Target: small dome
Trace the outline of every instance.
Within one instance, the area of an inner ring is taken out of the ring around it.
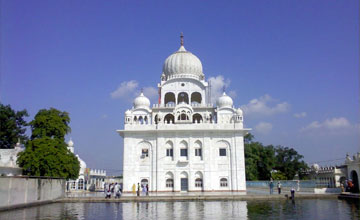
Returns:
[[[80,169],[83,170],[85,169],[87,165],[86,165],[85,161],[82,160],[79,156],[80,155],[76,155],[79,161],[80,165]]]
[[[239,107],[236,111],[237,115],[243,115],[243,112]]]
[[[226,94],[224,91],[223,95],[218,98],[217,103],[217,107],[221,108],[226,107],[232,108],[233,104],[233,102],[232,98],[227,95]]]
[[[319,165],[315,163],[316,164],[314,164],[310,167],[316,171],[317,171],[321,168],[320,167]]]
[[[125,113],[125,115],[130,115],[131,113],[130,109],[129,111],[128,109]]]
[[[181,46],[178,51],[177,51],[171,55],[166,59],[164,64],[163,67],[163,74],[168,77],[171,76],[182,74],[189,74],[194,75],[200,78],[204,76],[201,62],[198,57],[197,57],[190,52],[185,49],[183,45],[181,45]]]
[[[68,144],[69,147],[73,147],[74,145],[73,141],[71,140],[73,139],[70,139],[67,144]]]
[[[134,108],[139,108],[143,107],[148,108],[150,107],[150,100],[146,97],[144,96],[142,92],[141,93],[137,98],[136,97],[133,104],[134,106]]]

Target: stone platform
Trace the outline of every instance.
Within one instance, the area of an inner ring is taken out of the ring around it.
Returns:
[[[158,196],[160,195],[154,196],[123,196],[118,199],[113,198],[109,199],[105,199],[104,197],[73,197],[63,198],[56,201],[58,202],[118,202],[147,202],[170,201],[182,201],[195,200],[193,201],[202,200],[214,201],[223,200],[282,200],[289,199],[290,195],[289,194],[273,195],[258,195],[252,194],[254,195],[179,195],[173,196],[169,195],[165,196]],[[332,194],[297,194],[294,199],[336,199],[338,195]]]

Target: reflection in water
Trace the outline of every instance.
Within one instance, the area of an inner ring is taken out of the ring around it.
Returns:
[[[34,219],[38,220],[53,219],[63,220],[102,219],[259,219],[263,218],[282,219],[294,218],[299,219],[359,219],[359,203],[344,200],[324,199],[303,200],[299,199],[294,202],[290,200],[258,201],[189,201],[167,202],[145,202],[105,203],[57,203],[29,208],[3,212],[0,212],[0,219]]]

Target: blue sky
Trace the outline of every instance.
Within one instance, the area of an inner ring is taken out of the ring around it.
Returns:
[[[305,156],[306,162],[332,161],[319,164],[335,163],[340,164],[343,160],[333,161],[333,159],[344,158],[347,152],[351,154],[359,151],[359,4],[356,0],[343,1],[321,0],[315,1],[151,1],[1,1],[0,77],[0,101],[18,110],[27,109],[31,120],[39,109],[53,107],[70,113],[72,133],[68,137],[73,139],[76,151],[92,168],[105,168],[114,173],[121,170],[122,156],[122,139],[114,130],[123,128],[124,111],[132,106],[132,98],[143,87],[152,100],[156,100],[153,91],[159,81],[164,59],[179,48],[179,36],[182,31],[185,36],[185,47],[201,59],[206,78],[215,80],[219,86],[226,84],[228,92],[232,95],[236,106],[245,109],[244,121],[247,127],[253,128],[256,139],[266,144],[283,145],[292,147]],[[110,95],[120,89],[128,95]]]

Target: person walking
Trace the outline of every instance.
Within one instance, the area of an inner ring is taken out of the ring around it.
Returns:
[[[294,202],[295,198],[295,190],[293,187],[291,190],[291,198]]]
[[[280,180],[277,184],[278,192],[278,194],[281,194],[281,185]]]
[[[121,195],[120,184],[117,184],[116,182],[114,190],[115,192],[115,198],[120,198]]]
[[[138,182],[137,192],[137,196],[140,196],[140,192],[141,188],[140,189],[140,184]]]
[[[271,179],[269,184],[270,190],[270,194],[273,194],[273,189],[274,185],[272,180]]]
[[[149,196],[149,186],[150,185],[146,184],[146,196]]]
[[[142,185],[142,192],[143,196],[146,196],[147,192],[146,190],[146,186],[144,185]]]
[[[107,198],[107,194],[108,190],[107,191],[108,187],[108,184],[106,183],[104,183],[104,190],[105,198]]]

